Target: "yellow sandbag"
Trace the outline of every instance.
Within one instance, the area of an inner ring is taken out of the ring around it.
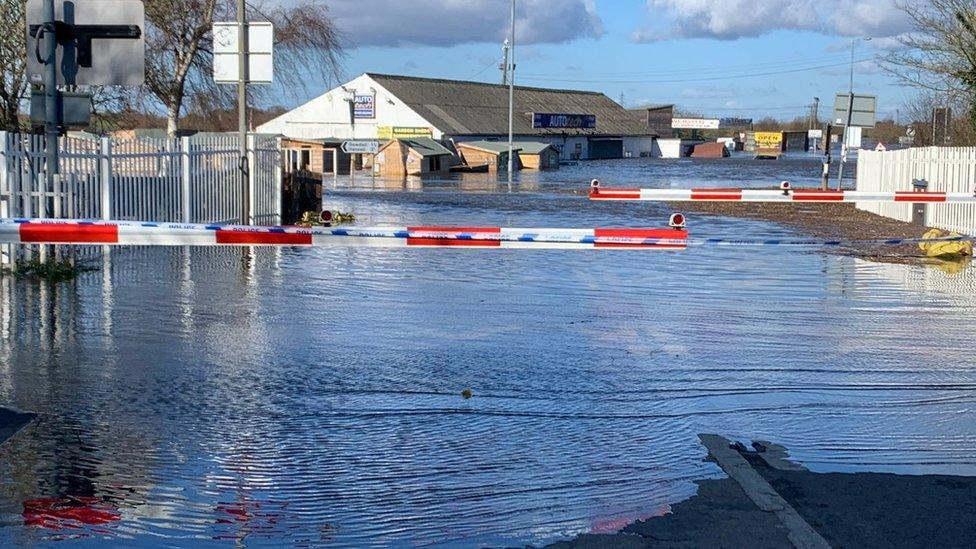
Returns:
[[[957,258],[973,255],[973,245],[972,241],[961,241],[949,241],[927,242],[919,243],[919,248],[926,253],[927,257],[940,258]],[[937,229],[932,229],[924,234],[922,238],[928,240],[932,239],[958,237],[962,236],[957,233],[948,232]]]

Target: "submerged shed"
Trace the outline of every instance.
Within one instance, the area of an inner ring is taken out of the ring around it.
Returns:
[[[490,172],[507,169],[509,151],[507,142],[493,141],[470,141],[455,144],[459,156],[463,164],[473,169],[484,167]],[[512,167],[516,170],[522,169],[519,160],[518,144],[515,144],[515,154]]]
[[[708,143],[703,143],[695,145],[691,154],[691,158],[720,158],[729,157],[730,153],[724,143],[720,142],[712,142]]]
[[[400,177],[410,175],[445,175],[450,171],[452,152],[434,139],[422,137],[405,139],[394,139],[381,146],[375,157],[374,170],[378,175],[393,177]]]
[[[490,172],[507,168],[509,147],[507,141],[468,141],[456,143],[459,156],[466,165],[474,168],[486,166]],[[555,147],[547,143],[528,141],[517,141],[513,143],[515,155],[514,162],[514,169],[558,169],[560,153]]]
[[[538,142],[521,142],[516,144],[519,148],[519,155],[523,168],[527,169],[542,170],[554,170],[559,168],[559,159],[560,155],[558,150],[550,144]]]

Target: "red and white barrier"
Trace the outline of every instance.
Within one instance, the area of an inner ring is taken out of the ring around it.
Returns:
[[[583,229],[472,227],[361,227],[324,228],[235,226],[133,222],[106,222],[78,220],[0,219],[0,244],[55,244],[145,246],[334,246],[391,247],[519,248],[526,249],[633,249],[682,250],[687,248],[688,232],[682,228],[640,229],[607,228]]]
[[[615,201],[646,201],[763,202],[802,202],[806,203],[827,202],[884,202],[907,203],[976,203],[976,193],[916,192],[911,191],[897,192],[868,191],[803,189],[766,190],[733,188],[729,189],[651,189],[629,188],[603,188],[595,184],[591,189],[589,196],[591,200]]]

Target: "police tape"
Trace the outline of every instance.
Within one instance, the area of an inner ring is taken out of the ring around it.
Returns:
[[[721,238],[699,239],[690,239],[686,242],[689,247],[716,246],[722,247],[726,246],[733,247],[737,246],[752,247],[851,247],[873,247],[906,245],[943,242],[976,242],[976,237],[964,235],[953,235],[944,237],[922,238],[868,239],[861,240],[853,239],[845,240],[823,239],[735,239]]]
[[[681,250],[687,248],[688,232],[680,228],[612,228],[578,229],[477,227],[358,227],[336,228],[272,227],[141,222],[35,219],[0,219],[0,244],[54,244],[144,246],[301,246],[512,248],[531,249],[614,249]]]
[[[663,189],[629,188],[601,188],[599,181],[595,180],[591,183],[589,199],[600,201],[675,201],[730,202],[769,202],[788,203],[792,202],[813,203],[867,202],[916,203],[976,203],[976,193],[958,193],[919,191],[897,191],[893,192],[807,189],[793,189],[787,182],[781,183],[781,190],[733,188],[729,189]]]

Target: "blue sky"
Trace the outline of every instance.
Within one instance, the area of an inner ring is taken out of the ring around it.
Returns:
[[[871,36],[873,41],[857,45],[855,87],[860,92],[878,94],[880,114],[892,116],[912,95],[882,72],[877,61],[898,44],[897,37],[910,29],[906,15],[887,0],[517,0],[517,82],[526,85],[600,91],[630,107],[646,103],[671,103],[703,115],[789,118],[806,114],[814,96],[822,98],[821,114],[827,112],[834,94],[848,89],[851,37]],[[496,82],[500,80],[501,41],[508,32],[508,0],[334,0],[327,3],[349,47],[342,74],[348,79],[366,71]],[[326,88],[324,81],[282,101],[288,105],[298,104]]]

